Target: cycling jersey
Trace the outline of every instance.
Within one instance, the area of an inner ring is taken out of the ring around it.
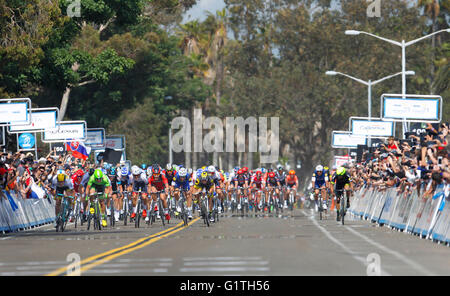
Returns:
[[[335,184],[335,188],[336,190],[340,190],[344,188],[346,184],[350,184],[351,178],[349,174],[347,173],[343,174],[345,175],[340,175],[334,174],[332,178],[332,180]]]
[[[276,173],[276,177],[280,183],[281,186],[284,186],[285,184],[286,174],[283,170],[281,174],[278,170]]]
[[[167,179],[168,180],[173,180],[173,178],[177,175],[177,171],[169,171],[163,170],[162,173]]]
[[[245,175],[241,174],[243,175],[236,175],[234,179],[232,181],[234,185],[236,181],[237,183],[238,181],[238,186],[241,187],[243,187],[244,186],[247,181],[248,183],[248,179]]]
[[[252,180],[252,184],[255,184],[257,189],[262,189],[263,179],[262,174],[260,178],[259,179],[256,175],[254,176],[253,176]]]
[[[162,191],[168,183],[168,181],[164,174],[160,174],[159,177],[160,178],[155,178],[155,175],[152,175],[148,180],[148,182],[149,186],[156,187],[157,192],[158,191]]]
[[[320,188],[326,184],[329,180],[328,176],[326,175],[325,170],[323,170],[321,175],[318,175],[318,173],[316,170],[313,174],[312,181],[315,182],[315,188]]]
[[[212,189],[210,188],[214,186],[214,181],[210,178],[208,176],[206,183],[201,182],[199,178],[195,181],[194,188],[197,189],[201,189],[205,188],[207,190]]]
[[[190,186],[193,184],[189,181],[192,181],[186,176],[184,180],[185,181],[181,181],[181,178],[178,173],[173,179],[171,185],[178,189],[178,188],[182,188],[188,191],[189,189],[190,191]]]
[[[147,189],[148,181],[146,178],[142,178],[142,175],[140,175],[140,176],[136,178],[133,176],[131,176],[131,183],[133,192],[139,192],[137,191],[147,192]]]
[[[73,189],[73,185],[70,179],[71,178],[66,178],[65,181],[61,182],[58,182],[57,177],[56,175],[52,180],[52,189],[56,190],[56,193],[63,194],[65,190],[71,190]]]
[[[275,177],[272,178],[268,177],[266,181],[267,186],[270,187],[274,187],[278,185],[279,180]]]
[[[82,183],[84,175],[80,178],[75,174],[74,173],[71,177],[71,181],[73,185],[74,190],[76,191],[74,192],[80,193],[80,185],[82,185]]]
[[[286,185],[290,187],[292,187],[296,185],[298,181],[298,179],[296,175],[295,175],[291,177],[290,175],[286,177]]]

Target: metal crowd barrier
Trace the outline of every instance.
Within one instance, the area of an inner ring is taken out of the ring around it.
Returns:
[[[15,232],[24,230],[50,223],[55,222],[55,207],[53,198],[50,195],[43,199],[23,199],[20,195],[13,191],[0,190],[0,232],[6,233],[7,232]]]
[[[349,211],[352,215],[364,219],[401,231],[412,234],[441,243],[445,243],[450,245],[450,202],[449,195],[450,189],[450,185],[439,185],[436,189],[433,196],[428,198],[423,197],[426,188],[422,188],[420,197],[415,189],[411,192],[398,192],[396,188],[390,188],[379,192],[376,188],[364,186],[354,194],[351,200]]]

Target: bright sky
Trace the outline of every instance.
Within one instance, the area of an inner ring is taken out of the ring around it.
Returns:
[[[225,4],[223,0],[199,0],[197,4],[188,11],[186,13],[183,20],[183,24],[191,20],[198,19],[200,19],[200,21],[204,20],[206,17],[206,11],[209,11],[214,14],[218,10],[222,10],[225,6]]]

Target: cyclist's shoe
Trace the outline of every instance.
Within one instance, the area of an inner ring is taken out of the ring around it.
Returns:
[[[104,219],[102,219],[102,226],[105,227],[107,226],[107,221]]]
[[[350,202],[348,201],[347,200],[346,208],[349,208],[350,206]]]
[[[136,217],[136,213],[133,212],[131,216],[132,220],[133,219]]]
[[[95,213],[94,207],[93,209],[91,206],[90,211],[90,213],[93,214]]]
[[[237,206],[237,209],[240,210],[241,209],[241,205],[240,202]]]
[[[188,213],[188,219],[191,220],[193,219],[192,213],[190,210]]]
[[[69,220],[70,223],[74,222],[74,218],[72,215]]]
[[[323,210],[327,210],[327,205],[325,201],[323,204]]]
[[[143,211],[142,217],[145,218],[147,217],[147,213],[145,209]]]
[[[180,213],[181,211],[181,207],[177,206],[176,208],[176,212]]]
[[[209,221],[214,223],[215,221],[214,217],[212,216],[214,215],[211,215],[210,219],[211,220]]]
[[[146,222],[149,221],[149,217],[147,216],[145,219]]]

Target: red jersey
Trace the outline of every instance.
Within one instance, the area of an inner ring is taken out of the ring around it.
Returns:
[[[262,184],[264,181],[262,175],[261,176],[259,179],[256,175],[252,177],[252,184],[255,184],[258,189],[261,189],[262,188]]]
[[[153,174],[148,180],[149,186],[154,186],[159,191],[163,190],[168,183],[168,179],[166,178],[165,174],[160,174],[160,176],[157,180]]]

